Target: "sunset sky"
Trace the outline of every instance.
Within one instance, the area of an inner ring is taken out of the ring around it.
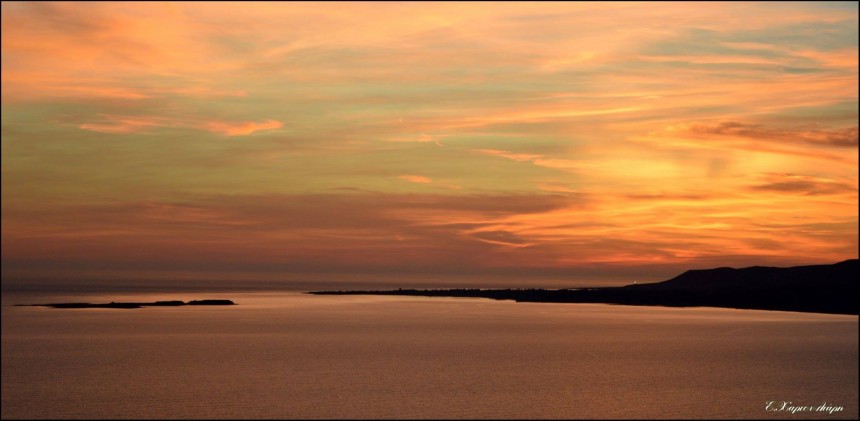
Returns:
[[[821,264],[858,257],[858,3],[458,2],[144,3],[140,2],[54,3],[2,2],[2,279],[225,279],[318,280],[335,279],[440,281],[465,278],[477,286],[512,284],[525,287],[583,283],[619,284],[667,279],[691,268]]]

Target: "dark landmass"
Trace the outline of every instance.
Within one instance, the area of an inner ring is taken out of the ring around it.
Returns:
[[[20,306],[39,306],[57,308],[107,308],[130,309],[146,307],[163,306],[209,305],[236,305],[232,300],[194,300],[186,303],[177,299],[172,301],[140,302],[113,302],[105,304],[79,303],[65,303],[43,304],[17,305]]]
[[[230,300],[194,300],[188,302],[187,305],[234,305],[235,303]]]
[[[543,289],[444,289],[424,290],[406,289],[375,291],[311,291],[310,294],[325,295],[397,295],[420,296],[476,297],[523,302],[590,303],[683,307],[715,307],[860,315],[860,301],[857,297],[860,283],[860,260],[853,259],[830,265],[801,266],[785,268],[757,266],[739,269],[725,267],[705,270],[690,270],[672,279],[658,283],[634,284],[621,287],[605,287],[551,290]]]

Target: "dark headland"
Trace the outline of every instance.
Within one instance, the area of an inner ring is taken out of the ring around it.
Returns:
[[[860,280],[860,260],[852,259],[830,265],[797,266],[785,268],[756,266],[739,269],[726,267],[703,270],[690,270],[672,279],[657,283],[635,284],[618,287],[605,287],[551,290],[543,289],[445,289],[423,290],[410,289],[359,291],[313,291],[308,293],[320,295],[395,295],[461,297],[477,297],[524,302],[583,303],[684,307],[715,307],[860,315],[860,301],[858,295]]]
[[[41,304],[19,305],[20,306],[38,306],[69,309],[74,308],[106,308],[129,309],[160,306],[191,306],[236,305],[232,300],[218,300],[193,300],[186,303],[180,300],[148,302],[112,302],[104,304],[80,303],[65,303]]]

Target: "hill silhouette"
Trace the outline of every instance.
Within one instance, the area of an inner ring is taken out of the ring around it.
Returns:
[[[814,265],[783,268],[757,266],[739,269],[725,267],[705,270],[691,270],[667,281],[618,287],[549,290],[545,289],[446,289],[426,290],[404,289],[381,291],[314,291],[310,294],[354,294],[477,297],[533,302],[595,303],[684,307],[698,306],[845,314],[860,314],[860,302],[857,298],[860,291],[860,260],[852,259],[830,265]]]

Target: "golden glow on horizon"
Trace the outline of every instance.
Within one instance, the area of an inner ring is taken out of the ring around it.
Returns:
[[[148,271],[219,272],[235,276],[294,273],[441,274],[628,277],[637,269],[658,277],[693,267],[830,263],[858,256],[858,11],[856,3],[784,2],[660,3],[522,2],[264,3],[2,2],[2,252],[4,277],[43,273],[84,274],[115,270],[135,277]]]

